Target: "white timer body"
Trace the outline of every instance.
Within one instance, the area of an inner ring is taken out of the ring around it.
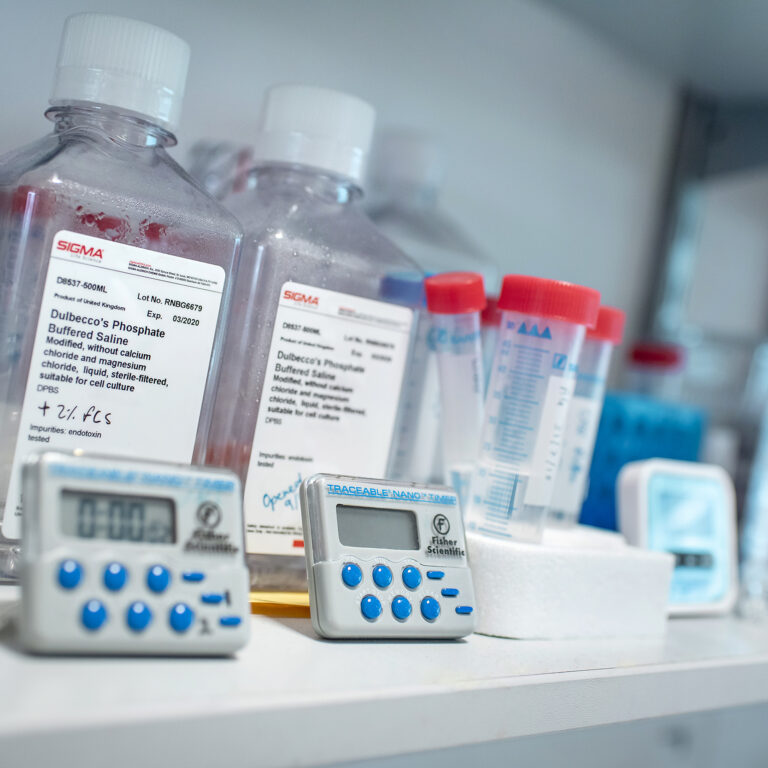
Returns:
[[[732,482],[728,474],[720,466],[661,459],[630,462],[622,468],[617,481],[618,509],[621,532],[629,544],[674,554],[675,564],[670,589],[668,611],[670,615],[706,615],[727,613],[733,608],[738,591],[737,533],[735,495]]]
[[[248,575],[244,558],[241,490],[238,478],[227,470],[51,452],[30,456],[23,469],[23,519],[20,634],[23,646],[34,652],[92,654],[220,655],[232,653],[249,641]]]
[[[300,494],[312,622],[317,634],[330,638],[457,638],[470,634],[475,627],[473,582],[467,560],[463,524],[456,493],[450,488],[323,474],[315,475],[303,481]]]

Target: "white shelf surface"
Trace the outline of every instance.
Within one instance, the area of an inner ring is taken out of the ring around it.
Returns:
[[[251,644],[234,659],[90,658],[29,657],[16,650],[12,627],[0,633],[0,764],[9,765],[143,766],[164,765],[196,766],[313,765],[405,753],[768,701],[768,628],[734,619],[680,619],[671,621],[664,640],[514,641],[475,636],[461,642],[330,642],[317,639],[308,620],[254,616]]]

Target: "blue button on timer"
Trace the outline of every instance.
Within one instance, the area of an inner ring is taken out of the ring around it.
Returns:
[[[125,567],[121,564],[117,562],[111,562],[105,569],[103,579],[105,587],[111,591],[118,591],[125,586],[127,579],[128,573]]]
[[[382,614],[382,607],[380,601],[374,595],[368,595],[361,600],[361,611],[363,615],[367,620],[372,621],[376,620]]]
[[[400,621],[404,621],[411,615],[412,609],[411,603],[403,596],[398,596],[393,599],[391,609],[395,618]]]
[[[83,573],[81,565],[76,561],[72,559],[67,559],[61,562],[58,574],[58,580],[61,587],[65,589],[73,589],[78,586],[82,578]]]
[[[83,607],[81,617],[82,623],[85,628],[90,631],[96,631],[107,621],[107,611],[105,606],[99,600],[93,599],[87,602]]]
[[[445,575],[443,571],[435,570],[427,571],[427,578],[434,580],[439,580],[443,579]]]
[[[242,621],[241,617],[237,616],[225,616],[220,618],[219,622],[222,627],[235,627],[240,625]]]
[[[441,591],[442,596],[447,597],[455,597],[459,595],[459,590],[456,588],[443,588]]]
[[[470,615],[473,611],[473,606],[462,605],[464,606],[456,606],[455,612],[460,615]]]
[[[152,619],[152,612],[148,605],[142,601],[134,601],[128,608],[126,612],[126,622],[129,628],[135,632],[141,632],[148,626]]]
[[[203,593],[200,598],[202,603],[209,604],[217,604],[221,603],[224,599],[224,595],[219,593]]]
[[[359,566],[353,563],[346,563],[342,569],[342,579],[345,585],[351,588],[357,587],[361,583],[363,575]]]
[[[372,576],[375,584],[382,589],[387,588],[392,582],[393,577],[391,569],[384,565],[377,565],[373,570]]]
[[[408,566],[403,569],[402,577],[403,582],[407,588],[412,590],[416,589],[420,586],[422,579],[420,571],[416,568],[412,566]]]
[[[162,566],[156,564],[147,571],[147,585],[150,590],[156,593],[161,593],[166,590],[170,582],[170,574],[168,570]]]
[[[180,633],[186,632],[190,627],[194,620],[194,612],[189,606],[184,603],[177,603],[171,609],[169,615],[169,622],[171,627],[175,632]]]
[[[205,574],[201,572],[197,571],[188,571],[183,573],[182,574],[182,580],[190,582],[202,582],[205,578]]]
[[[431,597],[424,597],[421,602],[421,612],[424,619],[431,622],[435,621],[440,614],[440,605],[438,601]]]

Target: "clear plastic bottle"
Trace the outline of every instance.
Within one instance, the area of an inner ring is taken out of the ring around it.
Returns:
[[[0,571],[11,578],[16,574],[21,507],[17,469],[24,457],[35,448],[66,448],[183,462],[201,458],[209,418],[228,302],[225,284],[233,270],[241,238],[239,223],[197,186],[165,152],[174,143],[189,58],[189,46],[173,34],[141,22],[99,14],[79,14],[66,20],[50,109],[46,113],[55,125],[51,135],[0,158],[0,494],[4,508]]]
[[[498,291],[499,269],[439,206],[439,194],[442,178],[439,148],[436,142],[425,133],[405,128],[390,128],[382,131],[376,137],[368,181],[371,190],[370,203],[367,207],[370,216],[384,233],[418,263],[427,275],[458,271],[473,271],[482,275],[487,291]],[[443,482],[440,398],[435,353],[428,347],[424,352],[426,371],[423,386],[414,386],[421,394],[419,423],[412,426],[411,447],[407,459],[396,471],[396,477],[422,482]]]
[[[300,480],[318,471],[381,478],[390,465],[402,410],[402,385],[421,305],[423,275],[417,266],[375,228],[360,206],[361,180],[374,122],[374,109],[355,97],[323,89],[299,86],[276,86],[268,92],[263,107],[254,168],[225,201],[245,226],[246,238],[234,295],[232,316],[208,448],[208,462],[233,468],[244,480],[247,550],[254,588],[269,590],[307,589],[299,503]],[[406,281],[417,290],[392,293],[392,284]]]
[[[218,200],[231,191],[231,186],[235,177],[244,180],[243,172],[253,167],[252,146],[227,142],[202,140],[195,143],[189,151],[185,165],[190,175],[210,194]]]
[[[418,263],[427,275],[451,271],[473,271],[481,274],[487,291],[494,294],[498,289],[500,274],[497,264],[483,253],[461,229],[439,206],[439,192],[442,179],[439,151],[436,142],[427,135],[415,130],[390,128],[380,132],[376,138],[368,180],[371,189],[370,202],[367,209],[372,219],[384,233]]]

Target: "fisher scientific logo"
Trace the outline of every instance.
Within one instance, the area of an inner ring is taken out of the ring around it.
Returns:
[[[425,554],[446,557],[465,557],[465,551],[457,539],[449,539],[447,536],[451,529],[450,522],[447,516],[441,513],[437,513],[432,520],[432,528],[436,535],[432,536],[429,543],[425,549]]]
[[[207,529],[213,529],[217,527],[221,521],[222,517],[222,512],[219,506],[213,502],[203,502],[198,508],[196,514],[197,519],[201,526]]]
[[[434,516],[432,523],[433,530],[440,535],[446,535],[450,530],[450,523],[448,519],[445,515],[440,513]]]
[[[223,514],[221,509],[215,502],[207,501],[199,505],[196,514],[198,525],[184,546],[184,551],[215,555],[236,555],[239,551],[239,547],[233,542],[229,532],[218,532],[214,530],[222,523]]]
[[[83,244],[64,240],[58,240],[56,246],[57,250],[89,257],[89,258],[101,260],[103,259],[103,250],[94,246],[87,246]]]
[[[459,543],[458,539],[450,539],[444,536],[435,535],[431,537],[429,544],[425,547],[425,554],[443,557],[456,557],[463,558],[466,554],[464,549]]]

